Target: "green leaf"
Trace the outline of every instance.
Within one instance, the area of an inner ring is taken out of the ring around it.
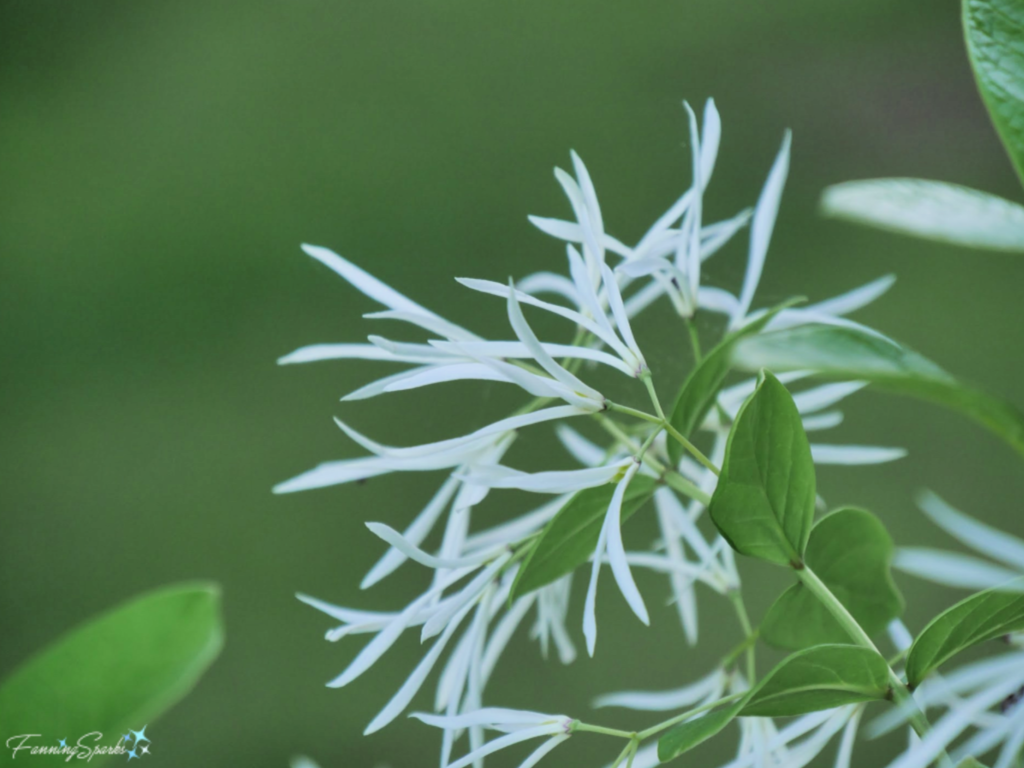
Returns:
[[[770,310],[752,322],[728,335],[707,354],[688,375],[677,396],[670,419],[671,425],[687,438],[701,425],[712,406],[722,385],[732,366],[732,351],[736,344],[744,338],[758,333],[781,311],[803,300],[793,299]],[[668,453],[673,466],[678,465],[684,447],[677,441],[670,438],[668,442]]]
[[[813,517],[815,501],[815,474],[808,441],[798,411],[790,393],[771,373],[764,372],[753,394],[741,407],[729,436],[720,478],[709,508],[711,519],[736,552],[778,564],[791,565],[801,563]]]
[[[823,645],[804,650],[787,657],[744,697],[724,708],[683,723],[665,734],[658,742],[658,757],[663,762],[672,759],[719,733],[737,716],[791,716],[849,704],[886,698],[889,692],[888,668],[884,659],[872,650],[852,645]]]
[[[666,762],[680,755],[719,733],[735,718],[746,703],[746,696],[726,708],[710,712],[695,719],[687,721],[676,727],[660,738],[658,742],[658,757],[660,762]]]
[[[931,672],[957,653],[978,644],[1012,632],[1024,631],[1024,577],[1002,586],[978,593],[958,603],[932,620],[915,640],[909,651],[906,670],[909,685],[916,686]]]
[[[1024,79],[1024,7],[1019,0],[963,0],[963,16],[968,53],[974,70],[979,89],[997,130],[1020,177],[1024,180],[1024,99],[1020,85]]]
[[[960,412],[983,425],[1024,455],[1024,414],[1014,405],[963,384],[924,357],[892,341],[858,329],[814,324],[762,334],[744,340],[735,347],[734,364],[748,370],[768,368],[777,372],[809,369],[827,377],[867,380],[888,390],[929,400]]]
[[[833,644],[816,646],[794,653],[781,662],[755,689],[753,694],[739,713],[740,716],[764,716],[768,717],[793,716],[854,703],[886,698],[889,693],[888,668],[886,661],[874,650],[854,645]]]
[[[571,572],[588,560],[596,548],[604,518],[615,489],[614,483],[578,491],[547,525],[541,534],[531,546],[511,588],[509,601],[546,585]],[[636,512],[651,498],[657,485],[653,477],[635,476],[629,485],[624,496],[620,519],[624,522]]]
[[[1024,207],[1000,197],[958,185],[916,179],[892,178],[849,182],[826,188],[822,198],[822,210],[826,215],[909,235],[970,247],[1002,251],[1024,251]]]
[[[975,758],[970,756],[965,758],[957,764],[956,768],[987,768]]]
[[[890,568],[893,555],[893,542],[881,522],[869,512],[854,508],[842,508],[820,519],[812,529],[805,554],[805,561],[852,615],[869,636],[877,634],[902,613],[903,601],[891,577]],[[801,584],[797,583],[784,592],[770,608],[760,627],[760,637],[773,646],[794,650],[821,644],[849,642],[849,636],[822,603]]]
[[[66,738],[69,746],[85,735],[98,731],[103,734],[100,742],[86,741],[87,746],[113,746],[128,729],[140,730],[187,694],[219,653],[223,643],[219,589],[216,585],[191,583],[168,587],[136,598],[76,628],[25,662],[0,687],[0,719],[5,735],[38,734],[49,744]],[[96,764],[103,756],[99,755],[89,764]]]

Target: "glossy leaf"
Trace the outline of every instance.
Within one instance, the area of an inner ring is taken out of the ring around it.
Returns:
[[[788,656],[742,698],[726,707],[688,721],[670,731],[658,741],[658,756],[662,762],[672,759],[719,733],[737,716],[792,716],[849,704],[886,698],[889,692],[888,668],[884,659],[872,650],[852,645],[821,645]]]
[[[741,407],[729,436],[720,478],[709,507],[711,517],[718,529],[736,551],[749,556],[783,565],[801,563],[813,519],[815,500],[815,474],[809,445],[797,408],[788,390],[770,373],[764,372],[753,394]]]
[[[1024,579],[1017,579],[1003,587],[991,589],[966,598],[932,620],[914,641],[908,655],[906,670],[909,685],[916,686],[932,671],[956,654],[975,645],[1010,633],[1024,630],[1024,594],[1019,593]],[[1018,591],[1003,591],[1011,588]]]
[[[509,596],[509,601],[546,585],[571,572],[588,560],[596,548],[604,518],[615,490],[614,483],[578,491],[547,525],[536,541],[532,544],[518,573]],[[624,522],[642,507],[652,496],[657,485],[653,478],[638,476],[633,478],[625,493],[620,518]]]
[[[1016,406],[963,384],[922,356],[888,339],[854,328],[812,324],[763,334],[743,340],[734,350],[734,359],[737,366],[750,370],[768,368],[775,371],[812,370],[826,377],[867,380],[888,390],[929,400],[958,411],[980,423],[1024,455],[1024,414]]]
[[[1024,46],[1021,35],[1024,24],[1024,6],[1017,0],[963,0],[963,17],[968,52],[982,97],[998,132],[1020,177],[1024,180],[1024,96],[1020,86],[1024,79]]]
[[[903,612],[903,601],[891,577],[890,569],[893,556],[893,542],[881,522],[869,512],[854,508],[845,508],[834,511],[818,521],[812,528],[804,560],[853,616],[868,635],[876,635]],[[784,592],[771,607],[761,624],[760,637],[773,646],[795,650],[821,644],[849,642],[850,637],[820,601],[798,582]]]
[[[25,662],[0,687],[0,719],[6,735],[38,734],[49,743],[65,738],[69,745],[93,731],[102,733],[102,740],[82,742],[90,746],[113,746],[128,729],[142,729],[189,692],[220,651],[223,643],[219,589],[216,585],[195,583],[177,585],[146,593],[78,627]],[[89,764],[95,765],[103,756],[97,755]]]
[[[732,366],[732,353],[736,344],[744,338],[759,333],[779,312],[801,300],[793,300],[772,309],[743,327],[729,334],[701,359],[685,380],[677,396],[670,419],[671,425],[687,438],[699,427],[714,404],[718,393]],[[683,447],[679,442],[670,438],[668,442],[668,454],[673,465],[677,465],[682,455]]]
[[[1024,251],[1024,207],[1000,197],[958,185],[917,179],[891,178],[848,182],[826,188],[822,198],[822,210],[826,215],[905,234],[963,246],[1003,251]]]
[[[849,704],[886,698],[889,692],[888,671],[887,663],[876,651],[854,645],[836,644],[817,646],[792,654],[767,675],[740,712],[740,716],[793,716]]]

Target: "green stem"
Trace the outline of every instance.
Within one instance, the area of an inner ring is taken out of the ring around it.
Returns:
[[[705,455],[673,426],[668,421],[664,416],[659,404],[656,409],[662,415],[656,416],[634,408],[605,400],[608,410],[625,414],[657,425],[664,429],[675,439],[701,464],[718,476],[721,471]],[[649,377],[645,377],[645,382],[650,382]]]
[[[685,449],[700,463],[718,477],[721,474],[719,468],[712,462],[671,424],[665,421],[664,426],[667,432],[675,439],[682,444]]]
[[[618,768],[628,756],[631,760],[634,753],[635,755],[635,741],[630,741],[626,746],[612,764],[609,768]]]
[[[878,653],[878,649],[856,620],[811,569],[805,566],[794,571],[801,582],[825,607],[858,645],[871,649]],[[916,703],[907,687],[891,667],[887,664],[888,676],[895,704],[904,710],[912,727],[922,739],[930,729],[930,724]]]
[[[727,696],[683,713],[653,726],[637,734],[637,738],[642,741],[656,734],[681,722],[688,720],[694,716],[715,708],[720,705],[734,701],[743,696],[747,695],[747,691],[741,691]]]
[[[705,505],[709,504],[711,497],[690,481],[675,471],[668,468],[650,454],[643,454],[643,461],[663,479],[669,486],[683,494],[700,502]],[[601,414],[594,414],[595,417],[601,426],[624,445],[635,455],[639,454],[640,446],[612,420]]]
[[[731,589],[728,594],[730,599],[734,606],[741,627],[748,641],[752,637],[756,637],[756,633],[751,624],[741,592],[737,589]],[[754,643],[748,642],[745,652],[747,681],[749,686],[753,687],[756,679],[755,652]]]
[[[572,726],[572,732],[578,731],[594,733],[633,740],[638,736],[635,732],[631,732],[589,724],[577,720]]]

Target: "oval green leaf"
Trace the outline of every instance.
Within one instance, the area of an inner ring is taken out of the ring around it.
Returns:
[[[768,367],[775,371],[812,370],[823,376],[866,380],[890,391],[926,399],[960,412],[980,423],[1024,455],[1024,414],[1014,405],[963,384],[924,357],[886,338],[853,328],[812,324],[751,337],[740,342],[733,351],[735,364],[750,371]]]
[[[663,762],[672,759],[720,732],[737,716],[793,716],[844,705],[886,698],[889,693],[888,668],[884,659],[872,650],[852,645],[823,645],[803,650],[788,657],[778,665],[753,689],[737,702],[677,726],[658,741],[658,757]]]
[[[891,178],[848,182],[829,187],[823,193],[821,207],[825,215],[908,235],[970,247],[1001,251],[1024,251],[1024,207],[1000,197],[958,185],[919,179]]]
[[[573,571],[588,560],[596,548],[602,524],[615,489],[614,483],[578,491],[546,526],[540,536],[532,543],[510,591],[509,601],[546,585]],[[635,476],[629,485],[623,500],[621,518],[623,523],[641,508],[653,495],[657,482],[651,477]]]
[[[742,339],[758,333],[781,311],[803,300],[794,299],[772,309],[740,329],[728,335],[707,354],[702,359],[688,375],[677,396],[670,419],[672,426],[688,439],[701,424],[714,404],[718,393],[732,366],[732,353],[735,346]],[[668,453],[673,466],[678,466],[684,447],[676,440],[668,439]]]
[[[853,645],[836,644],[817,646],[792,654],[780,663],[760,684],[740,712],[739,716],[793,716],[849,704],[886,698],[889,694],[888,667],[886,662],[875,650]]]
[[[113,746],[128,729],[140,730],[183,697],[191,689],[218,654],[223,644],[219,589],[215,584],[180,584],[144,594],[80,626],[25,662],[0,687],[0,719],[6,736],[37,733],[48,742],[66,739],[69,746],[88,733],[101,732],[103,740],[86,742],[90,746]],[[98,763],[105,756],[97,755],[90,764]]]
[[[878,518],[867,511],[855,508],[843,508],[826,515],[812,527],[804,560],[853,616],[868,635],[876,635],[903,612],[903,600],[892,579],[890,571],[894,548],[891,538]],[[794,650],[821,644],[849,642],[849,636],[832,615],[802,584],[798,583],[784,592],[772,606],[761,624],[760,637],[773,646]]]
[[[1024,29],[1024,6],[1017,0],[963,0],[963,18],[968,52],[982,97],[998,132],[1021,179],[1024,179],[1024,97],[1020,85],[1024,80],[1024,48],[1021,44],[1021,36]]]
[[[915,640],[908,654],[906,672],[909,685],[916,686],[932,671],[956,654],[975,645],[1010,633],[1024,630],[1024,577],[1002,586],[973,595],[958,603],[932,620]]]
[[[717,528],[738,553],[784,565],[801,564],[812,522],[815,502],[815,474],[808,441],[798,411],[790,393],[771,373],[765,372],[753,393],[741,407],[729,436],[720,478],[709,507],[710,515]]]

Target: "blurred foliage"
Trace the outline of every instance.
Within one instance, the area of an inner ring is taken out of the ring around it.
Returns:
[[[304,343],[362,339],[372,304],[299,252],[303,240],[330,246],[422,302],[495,338],[507,335],[502,304],[460,289],[452,275],[503,278],[564,265],[562,248],[527,225],[525,214],[566,215],[568,208],[550,172],[579,150],[595,179],[611,233],[632,240],[690,183],[682,98],[697,103],[714,94],[724,120],[723,149],[706,204],[709,217],[724,217],[755,200],[785,127],[794,129],[794,163],[758,301],[764,307],[794,293],[821,299],[893,270],[901,277],[889,296],[859,316],[952,371],[1020,404],[1024,337],[1018,306],[1023,266],[1018,257],[974,253],[818,219],[814,207],[823,186],[852,178],[903,176],[946,179],[1020,200],[1020,190],[972,82],[954,0],[854,3],[663,0],[635,3],[327,2],[323,0],[164,3],[0,1],[0,336],[4,365],[2,459],[5,528],[0,545],[0,677],[68,628],[132,593],[196,576],[222,582],[231,643],[190,699],[153,728],[154,755],[168,765],[282,766],[298,751],[329,767],[432,764],[439,735],[415,723],[399,722],[369,739],[358,735],[415,663],[416,639],[406,637],[374,671],[340,692],[322,687],[356,653],[358,638],[333,647],[321,639],[328,623],[291,596],[298,589],[341,604],[396,607],[428,576],[411,564],[364,596],[356,585],[383,548],[361,525],[370,518],[401,528],[431,496],[435,475],[274,498],[269,486],[324,459],[357,455],[330,420],[337,413],[384,442],[407,444],[454,435],[509,409],[513,393],[499,387],[456,385],[342,406],[336,398],[386,370],[373,362],[276,369],[273,359]],[[1024,534],[1016,500],[1024,489],[1017,456],[968,421],[923,404],[870,392],[856,396],[837,439],[906,446],[911,456],[888,467],[822,470],[818,488],[833,506],[856,503],[878,513],[898,544],[947,544],[912,507],[912,492],[925,484],[987,522]],[[582,714],[595,694],[627,686],[663,687],[693,679],[736,638],[724,605],[701,596],[701,646],[686,648],[672,608],[656,608],[646,632],[611,589],[600,604],[602,641],[597,658],[563,669],[520,635],[489,688],[491,703]],[[657,312],[638,328],[648,358],[676,361],[656,372],[673,392],[690,368],[681,337],[657,333]],[[957,596],[898,575],[914,630]],[[786,584],[783,573],[744,563],[755,621]],[[713,284],[735,286],[742,276],[744,249],[737,243],[708,264]],[[537,465],[554,454],[549,432],[524,433],[510,461]],[[612,756],[597,738],[571,744],[573,765],[600,765]],[[484,509],[496,518],[533,499],[496,493]],[[647,718],[602,711],[594,720],[631,727]],[[886,743],[860,743],[856,760],[871,765]],[[640,580],[644,594],[669,593],[660,579]],[[655,535],[639,515],[626,538]],[[718,742],[696,756],[723,756]]]

